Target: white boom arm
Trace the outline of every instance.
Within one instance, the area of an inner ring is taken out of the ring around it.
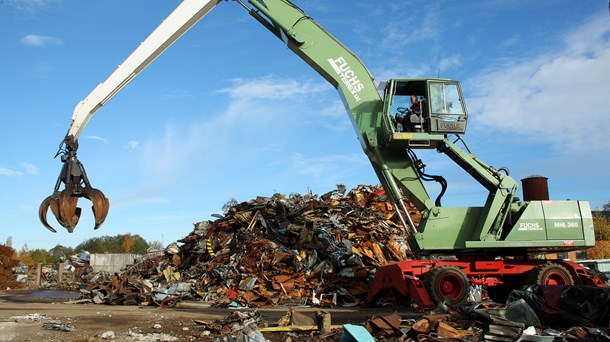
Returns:
[[[76,141],[94,113],[104,105],[172,44],[209,12],[222,0],[184,0],[141,44],[105,81],[100,84],[84,99],[75,107],[70,128],[66,136]]]

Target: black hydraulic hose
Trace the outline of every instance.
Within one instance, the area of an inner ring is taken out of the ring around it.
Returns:
[[[415,169],[422,180],[427,181],[435,181],[441,185],[441,190],[439,194],[435,200],[435,206],[440,207],[441,205],[441,200],[447,190],[448,184],[445,178],[439,175],[429,175],[424,172],[425,166],[417,157],[415,153],[410,149],[406,150],[414,164]]]

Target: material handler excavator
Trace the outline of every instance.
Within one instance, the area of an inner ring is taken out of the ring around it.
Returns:
[[[278,38],[336,88],[345,106],[361,145],[404,228],[414,258],[378,268],[368,295],[368,301],[373,302],[390,289],[424,307],[431,307],[436,302],[461,303],[466,300],[471,285],[486,285],[494,295],[525,283],[604,286],[600,279],[588,273],[582,266],[570,261],[533,259],[533,254],[579,250],[594,246],[593,222],[589,202],[576,200],[550,200],[533,196],[520,200],[517,196],[518,186],[505,169],[495,169],[474,156],[461,136],[466,131],[468,116],[459,81],[447,79],[390,79],[377,85],[369,72],[357,56],[289,0],[235,0],[257,21]],[[77,157],[78,137],[93,115],[167,48],[221,2],[221,0],[184,0],[116,70],[76,106],[69,129],[56,156],[60,155],[63,166],[52,195],[42,202],[39,213],[42,224],[55,233],[45,217],[49,207],[59,223],[71,233],[79,221],[81,209],[77,207],[78,197],[85,197],[92,201],[96,229],[100,227],[108,214],[109,201],[100,190],[91,187],[85,171]],[[486,202],[481,207],[447,207],[441,205],[440,198],[447,187],[443,177],[425,174],[425,164],[416,156],[415,151],[432,149],[446,155],[469,174],[489,192]],[[427,180],[435,180],[441,184],[440,196],[433,202],[422,182]],[[423,217],[418,225],[414,224],[405,205],[404,200],[411,201]]]

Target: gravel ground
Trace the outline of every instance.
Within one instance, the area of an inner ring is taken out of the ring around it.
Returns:
[[[230,334],[220,335],[209,334],[197,321],[211,322],[225,318],[235,310],[208,308],[179,309],[173,308],[98,305],[92,304],[75,304],[65,303],[71,298],[79,297],[77,293],[44,290],[40,291],[22,290],[0,291],[0,341],[104,341],[108,340],[121,341],[231,341]],[[375,314],[388,315],[396,312],[398,308],[351,308],[347,309],[324,309],[331,313],[333,326],[348,323],[363,324]],[[340,327],[327,336],[320,336],[318,332],[265,332],[264,337],[270,341],[339,341],[342,331]],[[289,311],[286,307],[285,308],[259,309],[265,323],[271,326]],[[298,308],[299,311],[313,318],[315,312],[320,308]],[[407,309],[398,314],[416,314]]]

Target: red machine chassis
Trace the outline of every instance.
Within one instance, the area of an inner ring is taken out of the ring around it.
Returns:
[[[400,262],[379,267],[372,285],[368,293],[367,302],[372,303],[389,290],[393,290],[405,299],[409,299],[422,308],[429,308],[434,306],[436,302],[446,300],[450,302],[459,303],[463,302],[469,294],[470,285],[484,285],[490,288],[502,285],[506,288],[516,288],[522,285],[534,283],[549,285],[581,285],[601,287],[607,286],[600,278],[591,274],[582,266],[574,262],[565,260],[405,260]]]

